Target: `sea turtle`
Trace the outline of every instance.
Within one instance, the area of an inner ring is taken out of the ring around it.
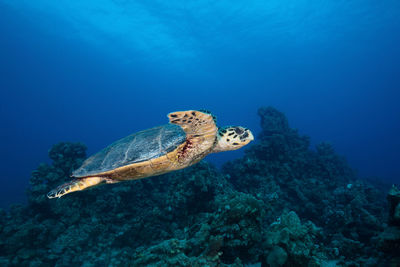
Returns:
[[[117,141],[84,161],[81,167],[72,173],[73,180],[59,186],[47,194],[47,198],[56,198],[75,191],[80,191],[104,183],[112,183],[143,178],[158,175],[188,167],[200,161],[208,154],[223,151],[235,150],[247,144],[254,139],[250,130],[240,126],[217,127],[215,117],[210,112],[201,110],[190,110],[168,113],[169,120],[168,124],[135,133]]]

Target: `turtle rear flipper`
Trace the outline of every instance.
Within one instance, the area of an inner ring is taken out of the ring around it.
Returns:
[[[86,178],[78,178],[66,183],[61,185],[54,189],[50,191],[47,195],[48,198],[59,198],[67,194],[77,191],[81,191],[86,189],[92,187],[99,185],[103,183],[109,183],[118,182],[102,177],[88,177]]]

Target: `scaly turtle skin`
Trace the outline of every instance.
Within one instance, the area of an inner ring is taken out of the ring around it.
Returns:
[[[210,153],[232,150],[235,150],[249,143],[254,138],[250,130],[239,126],[231,126],[218,129],[216,125],[216,119],[210,112],[190,110],[186,111],[175,112],[168,114],[170,123],[133,134],[117,141],[101,151],[85,160],[81,167],[74,171],[72,175],[75,179],[54,189],[46,195],[50,198],[56,198],[75,191],[80,191],[104,183],[112,183],[143,178],[158,175],[188,167],[198,162]]]

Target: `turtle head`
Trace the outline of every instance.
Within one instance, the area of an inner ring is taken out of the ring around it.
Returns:
[[[249,129],[239,126],[227,126],[219,128],[217,136],[217,142],[214,147],[212,152],[220,152],[225,151],[236,150],[246,145],[251,141],[255,139],[252,133]]]

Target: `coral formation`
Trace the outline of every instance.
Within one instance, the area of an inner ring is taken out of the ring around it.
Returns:
[[[0,211],[0,266],[245,266],[383,266],[400,262],[394,255],[399,251],[400,232],[399,227],[400,198],[398,188],[391,189],[388,197],[390,209],[385,201],[385,192],[367,181],[359,179],[343,158],[337,155],[330,144],[322,143],[311,149],[309,137],[300,135],[297,130],[291,128],[284,114],[271,107],[259,109],[262,129],[256,144],[247,149],[243,158],[228,162],[219,170],[205,161],[184,170],[152,178],[104,186],[73,194],[52,201],[46,200],[46,193],[55,186],[69,179],[70,172],[79,166],[85,157],[86,146],[79,143],[58,143],[48,152],[53,164],[41,164],[33,171],[28,192],[29,201],[27,206],[17,205],[10,207],[9,211]],[[389,211],[390,215],[388,227],[386,222]]]
[[[400,262],[400,218],[399,214],[400,204],[400,192],[399,188],[393,185],[388,194],[387,197],[390,206],[389,213],[388,227],[385,228],[383,233],[380,234],[378,241],[381,250],[389,254],[394,255],[390,262],[391,266],[398,266]]]
[[[397,187],[393,185],[389,192],[387,197],[390,205],[389,220],[389,224],[393,225],[394,226],[400,226],[400,191]]]

